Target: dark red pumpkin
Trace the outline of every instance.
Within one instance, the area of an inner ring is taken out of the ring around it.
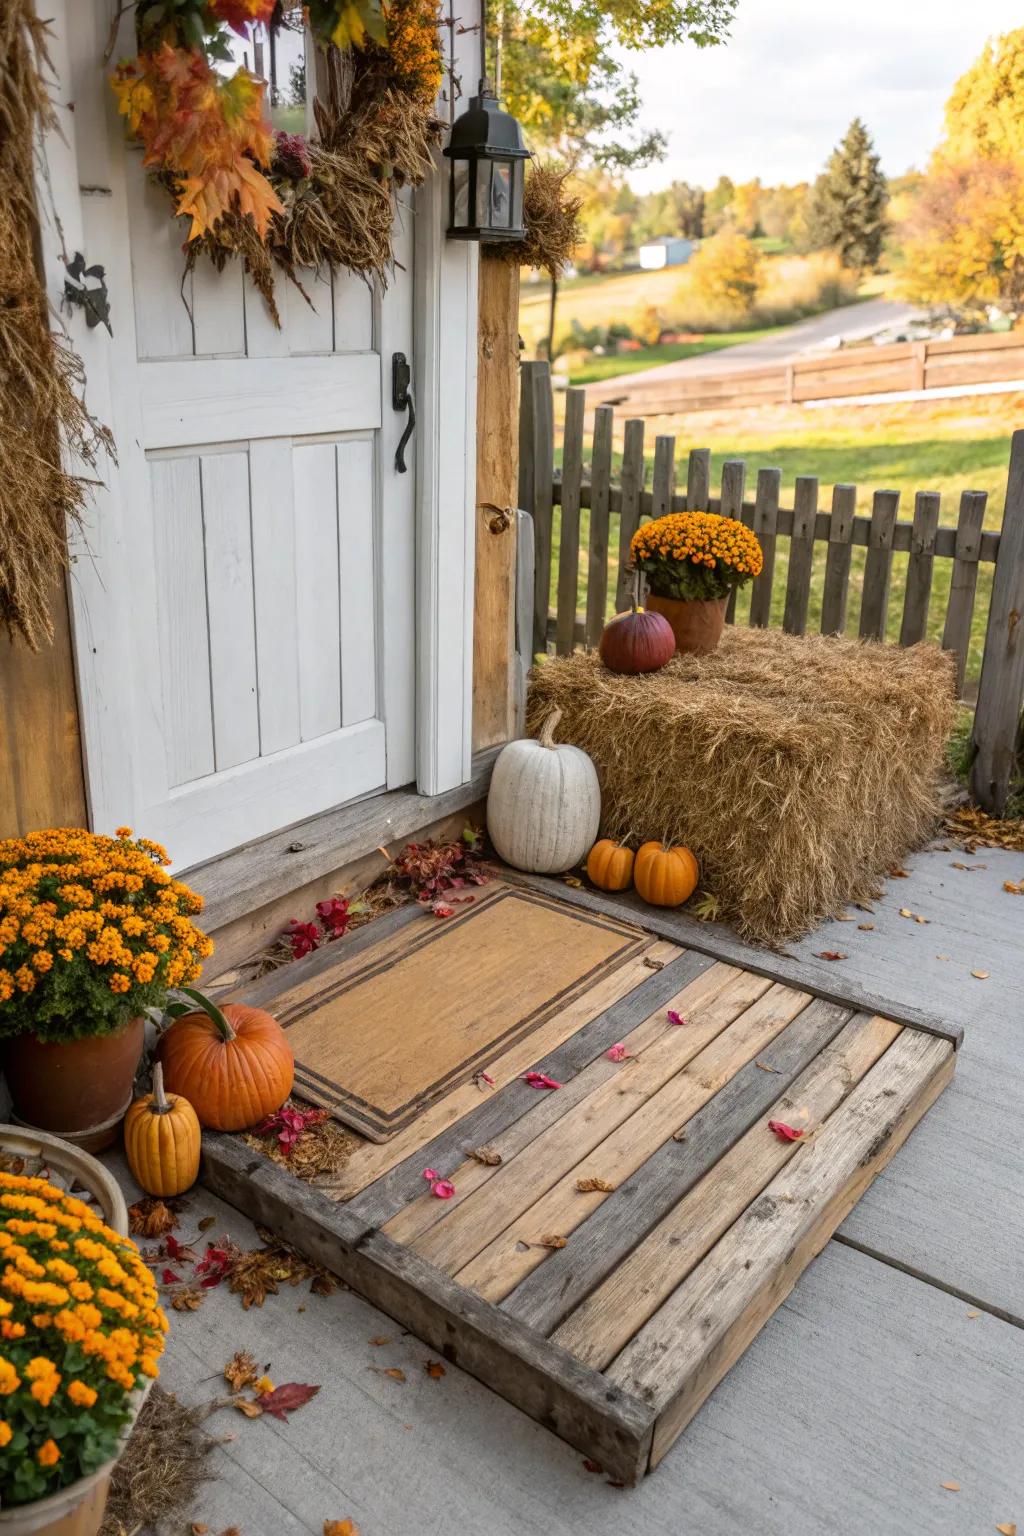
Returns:
[[[606,667],[615,672],[625,674],[636,674],[660,670],[675,653],[676,645],[674,633],[668,621],[662,614],[646,611],[634,603],[630,611],[616,616],[605,625],[599,648],[599,654]]]

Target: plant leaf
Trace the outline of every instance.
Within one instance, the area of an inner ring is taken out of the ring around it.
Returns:
[[[259,1405],[263,1412],[267,1413],[283,1422],[287,1421],[288,1414],[305,1404],[321,1390],[320,1385],[311,1385],[292,1382],[282,1384],[269,1393],[260,1396]]]

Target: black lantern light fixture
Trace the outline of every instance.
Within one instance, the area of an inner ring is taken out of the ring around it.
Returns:
[[[485,48],[485,20],[481,18],[481,79],[478,94],[471,98],[467,109],[454,123],[444,155],[449,158],[449,237],[482,242],[518,241],[524,239],[523,198],[525,161],[533,156],[524,144],[521,127],[513,116],[503,111],[486,75]]]

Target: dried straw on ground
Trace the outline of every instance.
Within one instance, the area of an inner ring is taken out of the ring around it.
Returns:
[[[555,704],[563,711],[557,737],[590,753],[602,786],[602,831],[633,843],[659,838],[690,845],[702,865],[702,888],[718,897],[720,915],[748,936],[774,944],[804,932],[851,901],[866,898],[883,874],[932,832],[940,815],[937,790],[943,747],[956,715],[951,658],[930,645],[904,649],[857,641],[728,628],[713,656],[674,658],[662,672],[636,677],[613,674],[591,653],[545,661],[532,675],[527,724],[532,735]]]
[[[150,1529],[172,1521],[180,1530],[198,1487],[212,1475],[206,1469],[206,1458],[220,1441],[205,1434],[199,1427],[204,1409],[188,1409],[174,1396],[154,1386],[147,1398],[113,1474],[100,1536],[132,1536],[142,1528]]]

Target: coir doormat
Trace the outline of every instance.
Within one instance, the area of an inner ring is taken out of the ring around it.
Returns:
[[[372,1140],[385,1141],[410,1124],[425,1106],[486,1068],[496,1055],[521,1041],[557,1012],[646,947],[647,937],[618,919],[576,910],[534,892],[497,885],[446,920],[426,915],[349,960],[339,942],[337,963],[298,983],[290,966],[281,972],[281,993],[260,999],[285,1027],[296,1058],[296,1091]]]

